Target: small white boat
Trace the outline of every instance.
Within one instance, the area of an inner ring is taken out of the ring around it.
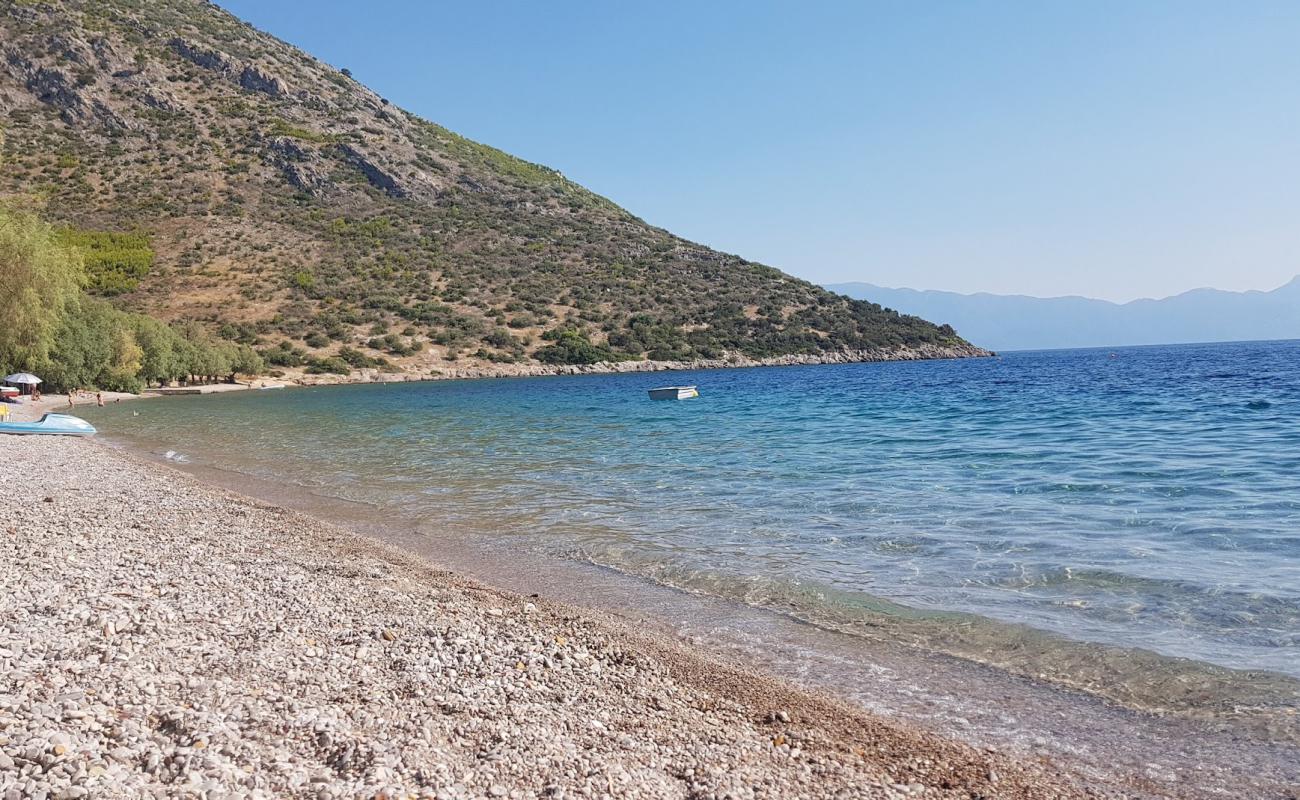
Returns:
[[[648,390],[649,397],[654,400],[678,400],[698,397],[699,393],[696,386],[686,386],[661,387]]]
[[[0,423],[0,433],[36,435],[34,434],[87,436],[95,434],[96,430],[91,424],[75,416],[56,413],[46,413],[36,422],[6,422]]]

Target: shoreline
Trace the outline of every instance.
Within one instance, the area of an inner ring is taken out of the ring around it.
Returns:
[[[730,354],[718,359],[699,359],[688,361],[639,360],[580,364],[551,365],[538,362],[522,364],[478,364],[462,368],[446,363],[406,372],[385,372],[372,368],[361,369],[347,376],[288,373],[282,379],[304,386],[383,382],[404,382],[639,373],[789,366],[808,366],[996,357],[995,352],[967,344],[946,346],[927,345],[814,354],[794,354],[755,359],[737,354]]]
[[[868,363],[878,363],[996,357],[996,353],[972,345],[950,346],[923,345],[918,348],[884,348],[813,355],[788,355],[757,359],[733,354],[719,359],[701,359],[690,361],[653,361],[598,362],[594,364],[550,365],[540,363],[483,365],[409,372],[384,372],[371,368],[359,369],[347,375],[309,374],[299,371],[287,371],[275,376],[267,374],[254,377],[245,382],[206,384],[182,387],[148,387],[138,394],[109,391],[100,392],[107,403],[174,396],[206,395],[242,391],[381,383],[413,383],[429,381],[471,380],[711,370]],[[67,393],[54,393],[33,404],[28,397],[20,404],[8,406],[15,421],[35,421],[43,413],[74,413],[77,406],[96,405],[93,392],[82,392],[83,402],[67,405]]]
[[[376,519],[374,506],[265,480],[211,464],[166,460],[157,464],[212,485],[329,522],[487,585],[520,595],[549,598],[684,645],[693,653],[823,695],[854,708],[1013,758],[1058,763],[1093,787],[1137,797],[1238,798],[1246,788],[1252,797],[1294,800],[1284,790],[1300,781],[1300,754],[1287,728],[1271,730],[1246,707],[1231,713],[1158,712],[1119,703],[1101,693],[1021,671],[1008,670],[987,661],[917,647],[905,633],[885,624],[864,633],[825,626],[796,614],[661,584],[592,563],[568,561],[526,551],[511,551],[506,564],[499,546],[485,548],[464,538],[464,532],[432,520]],[[132,442],[109,443],[151,463],[157,454]],[[1180,686],[1193,675],[1167,675],[1164,679]],[[1188,693],[1206,689],[1195,680]]]
[[[163,785],[332,797],[387,791],[418,796],[561,796],[590,789],[594,773],[620,796],[731,796],[831,795],[846,791],[869,797],[1119,797],[1114,791],[1085,787],[1062,766],[991,753],[870,714],[838,700],[710,659],[690,647],[593,611],[486,587],[395,548],[301,514],[208,486],[199,480],[91,442],[50,437],[14,437],[8,454],[27,488],[0,501],[9,520],[25,514],[27,523],[6,533],[4,640],[0,660],[11,679],[0,690],[0,786],[120,796]]]
[[[138,394],[108,391],[101,392],[107,402],[178,396],[205,395],[241,391],[356,384],[543,377],[733,369],[866,363],[877,363],[995,357],[997,353],[965,343],[958,346],[923,345],[918,347],[882,348],[811,355],[796,354],[757,359],[735,354],[716,359],[700,359],[689,361],[663,361],[649,360],[560,365],[536,363],[479,365],[468,367],[447,367],[422,371],[385,372],[372,368],[363,368],[347,375],[313,374],[293,370],[253,377],[246,382],[202,384],[191,387],[148,387]],[[22,404],[9,406],[16,420],[33,421],[43,413],[65,412],[78,406],[95,405],[94,392],[82,392],[85,401],[68,406],[66,393],[54,393],[33,404],[26,398]]]

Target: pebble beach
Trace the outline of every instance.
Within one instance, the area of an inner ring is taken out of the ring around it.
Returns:
[[[495,590],[343,529],[200,483],[192,477],[85,440],[50,437],[4,437],[5,478],[0,500],[0,793],[3,798],[159,797],[653,797],[1058,798],[1103,796],[1055,766],[976,749],[714,661],[679,642],[634,630],[612,617]]]

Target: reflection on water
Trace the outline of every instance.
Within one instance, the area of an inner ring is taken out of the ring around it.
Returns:
[[[651,402],[644,391],[664,376],[634,375],[356,386],[164,400],[88,413],[103,432],[193,460],[372,506],[436,536],[470,536],[487,545],[596,563],[687,590],[736,599],[862,635],[889,635],[1028,674],[1046,673],[1131,703],[1179,708],[1243,702],[1260,707],[1296,706],[1300,659],[1300,342],[1128,349],[1014,354],[990,360],[713,371],[673,377],[701,387],[702,398],[678,402]],[[1249,675],[1130,653],[1123,658],[1071,642],[1098,643],[1254,671]]]

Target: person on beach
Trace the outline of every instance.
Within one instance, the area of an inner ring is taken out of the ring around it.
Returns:
[[[104,407],[104,401],[101,392],[96,392],[96,399],[98,407]]]
[[[74,394],[71,390],[68,395],[68,403],[69,407],[74,407]]]

